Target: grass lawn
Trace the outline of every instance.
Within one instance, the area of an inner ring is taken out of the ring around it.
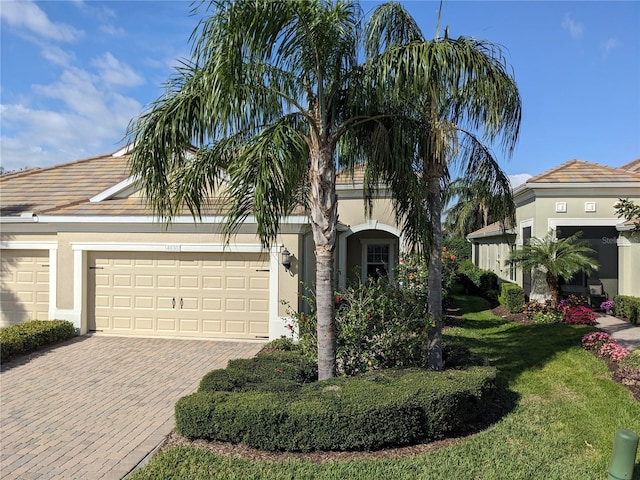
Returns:
[[[508,391],[510,410],[501,420],[482,432],[469,437],[457,444],[417,456],[394,460],[361,460],[315,463],[292,460],[277,462],[262,462],[223,457],[196,448],[178,447],[165,450],[132,476],[132,480],[155,479],[247,479],[255,478],[292,479],[456,479],[561,479],[582,480],[605,479],[615,431],[622,427],[640,433],[640,405],[626,389],[612,381],[605,363],[580,348],[580,337],[593,329],[583,326],[554,324],[550,325],[525,325],[505,322],[492,314],[484,300],[478,298],[458,296],[455,300],[465,313],[463,324],[445,330],[445,341],[460,343],[485,356],[499,371],[499,379]],[[634,480],[640,479],[640,459],[635,468]]]

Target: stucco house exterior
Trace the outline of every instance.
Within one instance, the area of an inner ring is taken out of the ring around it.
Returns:
[[[563,293],[587,293],[590,285],[602,285],[606,294],[611,298],[616,294],[640,296],[640,233],[633,231],[633,223],[617,217],[614,206],[623,197],[640,204],[640,158],[617,168],[585,161],[571,160],[531,178],[524,184],[514,189],[513,193],[516,206],[516,226],[496,223],[471,233],[466,237],[473,244],[472,257],[476,266],[494,271],[502,280],[515,282],[523,287],[527,295],[534,299],[543,300],[547,295],[545,279],[534,271],[533,275],[510,266],[507,261],[511,250],[520,247],[531,237],[542,238],[552,229],[557,237],[563,238],[580,231],[595,251],[601,268],[590,276],[581,273],[561,286]]]
[[[197,222],[187,210],[167,225],[147,208],[127,169],[127,148],[117,152],[45,168],[14,172],[0,177],[1,327],[30,319],[65,319],[73,322],[80,333],[94,331],[115,335],[229,339],[272,339],[291,332],[286,329],[287,303],[294,308],[300,308],[301,281],[312,286],[315,278],[314,245],[306,212],[301,208],[282,220],[282,228],[276,242],[268,248],[262,247],[257,236],[255,219],[250,216],[228,243],[221,233],[224,214],[213,207]],[[361,175],[356,174],[352,177],[338,176],[339,232],[335,255],[337,270],[336,284],[344,286],[356,266],[363,274],[382,267],[391,273],[401,248],[401,234],[395,222],[390,198],[383,189],[374,201],[373,218],[365,218]],[[283,249],[291,253],[291,266],[286,270],[282,264]]]

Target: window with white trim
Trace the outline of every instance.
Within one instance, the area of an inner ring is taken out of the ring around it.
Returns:
[[[380,239],[361,239],[362,251],[362,280],[363,282],[370,278],[376,279],[382,276],[392,279],[394,262],[394,250],[395,244],[394,240]]]

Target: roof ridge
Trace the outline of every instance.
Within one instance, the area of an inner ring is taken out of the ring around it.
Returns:
[[[553,173],[571,164],[579,162],[581,160],[573,159],[564,162],[561,164],[544,171],[528,179],[525,183],[535,183],[535,180],[539,178]]]
[[[599,168],[602,175],[612,174],[624,176],[628,178],[628,180],[612,180],[615,181],[630,181],[634,182],[640,180],[640,170],[631,170],[620,167],[615,167],[600,163],[576,159],[572,159],[528,179],[526,183],[529,184],[544,182],[551,178],[553,178],[559,174],[561,175],[565,173],[564,171],[571,167],[578,168],[581,166],[593,168],[595,167]],[[635,161],[630,163],[633,164]]]

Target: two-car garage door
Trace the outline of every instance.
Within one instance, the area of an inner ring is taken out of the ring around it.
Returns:
[[[94,252],[89,254],[89,329],[106,333],[130,335],[213,338],[268,338],[269,298],[268,255],[249,253],[176,253],[152,252]]]

